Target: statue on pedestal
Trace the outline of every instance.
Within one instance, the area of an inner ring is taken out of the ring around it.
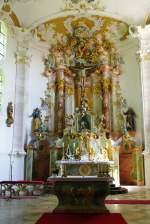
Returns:
[[[10,126],[14,123],[13,114],[13,106],[12,102],[9,102],[7,108],[7,117],[6,121],[7,127],[12,127]]]
[[[135,119],[136,115],[134,111],[130,106],[126,112],[124,112],[124,114],[126,117],[126,130],[129,131],[136,131],[136,126]]]
[[[35,108],[37,109],[34,109],[32,114],[31,117],[33,118],[32,121],[32,133],[37,132],[35,131],[39,131],[40,128],[42,123],[41,116],[41,110],[40,112],[39,108]]]

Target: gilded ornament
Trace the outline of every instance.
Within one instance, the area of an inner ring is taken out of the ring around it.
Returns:
[[[93,90],[93,95],[99,96],[101,92],[101,86],[99,85],[95,85],[94,87],[93,85],[92,92]]]
[[[116,67],[114,69],[113,67],[112,73],[115,75],[120,75],[121,73],[121,72],[120,68]]]
[[[30,61],[30,58],[28,56],[24,56],[16,54],[16,64],[25,64],[29,65]]]
[[[63,8],[64,11],[77,10],[75,11],[83,12],[87,10],[97,10],[104,11],[104,7],[101,5],[99,1],[95,0],[92,1],[92,0],[88,2],[89,1],[83,0],[74,1],[72,0],[65,0],[65,4]]]
[[[75,93],[74,92],[73,88],[69,86],[65,86],[65,92],[66,96],[71,96]]]
[[[150,52],[147,53],[142,56],[142,60],[146,61],[150,61]]]
[[[11,5],[12,4],[6,3],[2,6],[2,9],[0,11],[0,15],[2,16],[2,20],[6,20],[6,24],[7,22],[9,25],[9,20],[8,22],[9,16],[15,26],[17,27],[21,27],[20,22],[14,11],[12,9]]]
[[[91,167],[89,165],[85,164],[84,165],[80,165],[79,170],[80,175],[83,176],[89,176],[91,172]]]
[[[105,79],[103,79],[102,82],[103,85],[103,89],[109,89],[111,86],[111,82],[109,78]]]
[[[58,90],[60,91],[64,89],[65,81],[63,80],[58,80],[57,83]]]
[[[59,110],[63,109],[63,105],[60,101],[60,103],[58,103],[58,110]],[[61,117],[61,114],[60,115]]]

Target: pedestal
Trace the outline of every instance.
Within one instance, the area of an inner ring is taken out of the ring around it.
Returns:
[[[104,203],[104,201],[107,195],[109,195],[110,191],[110,184],[109,184],[112,180],[112,178],[108,177],[98,177],[100,178],[92,177],[66,177],[68,178],[59,177],[53,178],[55,177],[51,177],[47,179],[49,180],[52,185],[53,183],[54,194],[58,197],[59,203],[58,205],[53,212],[60,213],[60,212],[65,213],[109,213],[109,211],[106,207]]]

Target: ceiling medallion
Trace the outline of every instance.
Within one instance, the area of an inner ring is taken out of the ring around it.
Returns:
[[[65,4],[63,10],[65,11],[69,11],[73,10],[77,11],[81,13],[82,12],[84,12],[88,10],[97,10],[104,11],[104,7],[101,5],[99,0],[64,0],[65,2]]]

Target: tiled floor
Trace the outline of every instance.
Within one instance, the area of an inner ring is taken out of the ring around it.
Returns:
[[[57,203],[57,199],[55,196],[51,195],[46,195],[36,199],[12,200],[6,200],[0,199],[0,224],[35,224],[36,220],[45,212],[49,212],[51,211],[56,207]],[[150,224],[150,205],[107,205],[110,212],[114,212],[121,213],[128,223],[129,224]],[[150,199],[150,190],[145,187],[131,187],[129,188],[129,192],[128,194],[120,195],[111,195],[106,198],[109,199]]]

